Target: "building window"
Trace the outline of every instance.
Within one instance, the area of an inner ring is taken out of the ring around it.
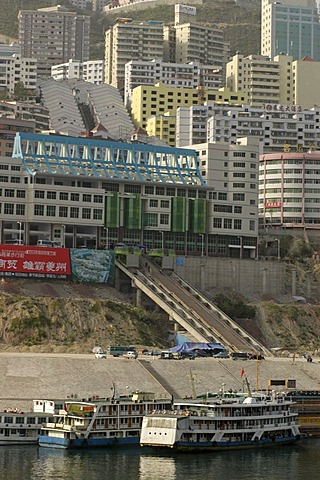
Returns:
[[[68,217],[68,207],[62,206],[60,206],[59,209],[59,217],[66,218]]]
[[[241,230],[242,226],[242,220],[240,219],[234,219],[234,229],[237,230]]]
[[[93,219],[98,220],[102,220],[103,214],[103,213],[102,209],[93,209]]]
[[[53,205],[47,205],[46,210],[46,215],[51,217],[55,216],[56,212],[56,207]]]
[[[24,198],[26,197],[26,193],[25,190],[17,190],[16,193],[16,197],[19,198]]]
[[[160,224],[163,225],[169,225],[169,214],[160,214]]]
[[[228,219],[226,218],[224,219],[223,228],[226,229],[232,229],[232,219]]]
[[[44,205],[35,204],[34,207],[34,215],[37,216],[42,216],[43,218],[44,214]]]
[[[10,181],[12,182],[10,183],[14,183],[18,184],[16,183],[21,183],[21,181],[20,177],[11,177]]]
[[[154,187],[152,186],[145,186],[145,194],[149,195],[153,195],[154,193]]]
[[[157,208],[158,206],[158,200],[155,200],[151,199],[149,203],[149,206],[152,207]]]
[[[68,199],[69,197],[67,192],[60,192],[59,197],[61,201],[68,201]]]
[[[237,214],[242,214],[242,207],[240,206],[235,206],[234,209],[234,213]]]
[[[245,194],[239,193],[234,193],[233,196],[233,201],[245,201]]]
[[[94,195],[94,203],[103,203],[103,196],[101,195]]]
[[[23,204],[17,204],[16,207],[16,215],[23,216],[25,215],[25,205]]]
[[[5,197],[12,197],[10,198],[14,197],[14,190],[12,189],[5,189]]]
[[[213,221],[213,228],[222,228],[222,218],[214,218]]]
[[[226,201],[227,199],[227,193],[225,193],[219,192],[218,195],[218,200],[221,200]]]
[[[48,191],[47,194],[47,199],[56,200],[56,192],[50,191]]]
[[[165,188],[163,187],[156,187],[156,195],[165,195]]]
[[[91,219],[91,209],[89,208],[83,208],[82,211],[82,218],[85,219]]]
[[[146,226],[154,227],[158,226],[158,214],[154,213],[146,213],[144,216],[144,226],[148,227]]]
[[[14,205],[12,204],[5,203],[4,206],[4,214],[9,215],[13,215],[14,213]]]
[[[92,198],[93,197],[89,194],[83,194],[82,198],[83,202],[90,203]]]
[[[70,196],[71,201],[74,201],[79,202],[80,198],[80,195],[76,193],[71,193],[71,198]],[[76,218],[78,218],[77,216]]]
[[[160,207],[163,208],[169,208],[170,204],[171,203],[167,200],[161,200],[160,203]]]
[[[250,231],[254,231],[255,229],[255,222],[254,220],[250,220],[249,223],[249,229]]]
[[[79,208],[77,207],[70,207],[70,217],[73,218],[79,218]]]
[[[35,198],[40,199],[44,199],[45,197],[45,192],[43,191],[36,190],[35,193]]]

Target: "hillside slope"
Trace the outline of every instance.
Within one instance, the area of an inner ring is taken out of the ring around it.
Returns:
[[[203,23],[221,28],[225,33],[225,40],[229,42],[231,55],[233,55],[238,51],[245,55],[260,53],[260,0],[246,1],[236,3],[230,0],[223,1],[215,0],[197,6],[197,21]],[[67,0],[22,0],[0,0],[1,15],[0,20],[0,32],[3,36],[1,41],[8,43],[18,36],[18,13],[21,7],[26,10],[41,8],[58,4],[65,5],[71,10],[84,13],[69,4]],[[114,13],[94,13],[89,11],[85,13],[91,16],[90,59],[104,59],[104,32],[115,20],[119,16],[128,16],[125,10],[118,10]],[[143,10],[131,11],[129,16],[140,21],[149,20],[156,20],[170,23],[174,22],[174,5],[160,5],[153,7],[147,7]]]
[[[135,307],[132,303],[133,297],[119,293],[113,288],[104,286],[77,284],[66,282],[45,282],[30,280],[7,279],[0,282],[0,351],[90,353],[95,345],[100,345],[105,348],[111,344],[129,344],[165,347],[169,332],[174,326],[156,308],[146,309]],[[320,351],[320,305],[288,305],[278,304],[274,301],[262,301],[251,305],[255,307],[256,313],[255,317],[250,319],[240,318],[236,322],[269,348],[279,347],[299,353],[309,352],[313,354]]]

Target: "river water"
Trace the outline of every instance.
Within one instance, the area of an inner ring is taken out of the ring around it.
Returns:
[[[71,450],[67,451],[43,448],[35,446],[24,447],[20,446],[0,447],[0,478],[7,480],[162,480],[189,480],[193,479],[236,480],[288,480],[310,480],[320,478],[320,440],[303,440],[300,444],[293,446],[284,446],[276,448],[264,448],[257,450],[242,450],[225,452],[203,453],[166,453],[145,448],[133,447],[127,448],[84,450]]]

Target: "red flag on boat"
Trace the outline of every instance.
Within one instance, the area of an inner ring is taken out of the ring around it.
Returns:
[[[241,376],[240,374],[241,378],[244,376],[245,372],[243,368],[241,370]]]

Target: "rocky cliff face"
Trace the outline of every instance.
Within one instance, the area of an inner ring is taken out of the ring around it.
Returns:
[[[122,299],[118,293],[109,287],[91,287],[82,285],[78,286],[63,283],[48,285],[40,282],[12,280],[1,283],[0,302],[0,349],[5,350],[51,352],[90,353],[94,346],[98,345],[104,348],[111,344],[160,345],[165,346],[170,325],[161,315],[130,305],[128,296]]]

